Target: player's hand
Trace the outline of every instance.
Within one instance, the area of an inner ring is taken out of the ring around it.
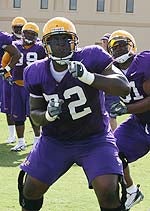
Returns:
[[[10,77],[6,77],[5,80],[9,82],[8,83],[12,86],[14,83],[12,76],[8,76]]]
[[[11,75],[10,71],[8,71],[4,68],[0,68],[0,76],[1,76],[7,81],[9,81],[7,82],[11,85],[13,85],[14,81],[13,83],[13,79]]]
[[[111,108],[110,109],[110,117],[115,118],[116,117],[127,113],[127,106],[122,102],[118,102],[120,103],[116,103],[112,104]]]
[[[7,70],[6,69],[1,67],[0,70],[0,76],[4,76],[7,72]]]
[[[91,85],[93,82],[95,78],[94,74],[87,71],[86,67],[81,62],[77,61],[71,61],[69,62],[68,63],[68,69],[70,73],[73,76],[71,77],[77,78],[81,81],[89,85]]]
[[[59,119],[59,115],[62,111],[62,104],[65,102],[61,99],[56,100],[52,99],[54,100],[50,100],[48,104],[46,113],[45,115],[47,120],[49,121],[53,121],[57,119],[58,117]]]

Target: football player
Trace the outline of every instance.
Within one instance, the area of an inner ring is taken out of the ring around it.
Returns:
[[[14,42],[15,45],[21,53],[21,57],[19,61],[16,65],[12,72],[13,82],[12,90],[11,95],[11,112],[12,118],[15,123],[15,126],[18,139],[18,143],[13,147],[12,146],[11,151],[18,151],[23,150],[27,147],[26,146],[24,138],[25,122],[27,116],[31,116],[29,114],[29,96],[28,92],[24,89],[23,72],[25,67],[35,61],[39,59],[42,59],[46,57],[45,51],[42,45],[42,43],[38,42],[39,43],[36,42],[38,35],[39,31],[39,27],[34,23],[32,22],[28,22],[23,26],[22,31],[22,39],[18,41]],[[35,136],[35,141],[39,138],[40,134],[40,126],[36,127],[33,123],[31,120],[31,122]]]
[[[121,95],[126,96],[129,92],[129,85],[127,79],[118,69],[112,70],[112,57],[99,46],[92,45],[77,49],[78,39],[74,24],[68,19],[61,17],[56,17],[48,21],[43,28],[43,41],[48,57],[26,67],[24,74],[25,86],[30,93],[30,100],[31,118],[36,125],[42,125],[42,135],[40,139],[25,161],[21,165],[22,170],[19,175],[18,184],[20,195],[20,203],[23,211],[37,211],[41,209],[43,201],[43,195],[53,183],[69,170],[74,163],[82,167],[86,175],[90,187],[93,187],[101,207],[101,211],[120,211],[124,210],[120,201],[118,190],[118,185],[119,179],[122,174],[122,164],[119,159],[117,147],[112,133],[109,126],[109,119],[104,104],[104,91],[114,95]],[[23,178],[26,171],[25,184]]]
[[[1,77],[0,78],[0,103],[2,100],[2,90],[3,84],[2,86],[3,82],[2,77],[7,80],[11,80],[10,73],[11,70],[15,65],[18,61],[20,57],[20,54],[18,50],[15,46],[12,45],[12,40],[11,35],[8,34],[8,33],[0,31],[0,76],[3,76]],[[2,57],[4,53],[4,52],[8,52],[11,56],[12,58],[9,62],[7,66],[4,68],[1,67],[1,63]]]
[[[2,106],[1,111],[4,113],[6,113],[6,117],[8,128],[8,130],[9,134],[7,140],[6,138],[6,143],[10,144],[14,142],[15,142],[15,124],[13,120],[12,121],[11,112],[11,83],[10,85],[7,81],[3,81],[3,89],[2,102]],[[21,32],[22,28],[27,22],[25,18],[21,17],[15,17],[12,21],[11,25],[12,29],[12,39],[13,41],[20,40],[21,38]],[[7,60],[9,59],[4,59],[6,58],[2,59],[3,66],[6,66],[8,61]]]
[[[131,90],[130,94],[125,97],[122,97],[120,103],[113,104],[111,108],[111,115],[114,116],[126,114],[131,114],[129,118],[124,122],[115,130],[114,134],[117,139],[117,144],[119,148],[121,157],[122,157],[124,165],[124,170],[125,178],[127,185],[127,200],[125,204],[127,209],[129,209],[134,205],[140,202],[143,198],[142,194],[138,187],[134,184],[131,176],[129,172],[129,168],[128,163],[133,162],[142,157],[149,152],[150,148],[150,70],[150,51],[144,51],[140,53],[136,54],[136,43],[134,38],[129,32],[122,30],[117,30],[112,33],[109,40],[108,45],[109,52],[111,53],[115,60],[115,65],[125,74],[128,79],[130,84]]]
[[[105,103],[106,109],[109,114],[110,118],[110,124],[113,131],[116,129],[117,125],[117,121],[116,117],[111,117],[110,114],[110,108],[113,103],[115,103],[119,102],[119,98],[118,96],[114,96],[109,94],[105,94]],[[101,46],[105,49],[103,50],[108,51],[108,41],[111,35],[110,33],[108,33],[104,34],[101,38]]]
[[[27,20],[23,17],[15,17],[12,21],[11,25],[12,29],[12,39],[14,40],[18,40],[19,39],[20,40],[22,36],[22,28],[27,22]]]

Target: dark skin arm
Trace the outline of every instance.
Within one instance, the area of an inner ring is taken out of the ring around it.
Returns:
[[[143,88],[145,92],[148,96],[149,97],[143,98],[145,99],[139,101],[139,102],[128,105],[127,104],[128,113],[135,114],[142,113],[150,110],[150,79],[146,81],[143,84]]]
[[[129,94],[130,90],[130,88],[129,83],[127,79],[119,69],[111,65],[105,69],[102,73],[103,74],[95,74],[95,79],[91,86],[98,89],[103,90],[105,93],[117,96],[125,96]]]
[[[36,126],[43,126],[48,124],[50,122],[46,119],[45,115],[47,108],[47,103],[44,98],[35,98],[30,96],[30,116],[33,122]]]
[[[7,46],[6,46],[4,50],[9,53],[9,54],[11,57],[11,59],[8,65],[12,70],[20,58],[21,56],[21,55],[18,49],[13,45],[9,45]]]

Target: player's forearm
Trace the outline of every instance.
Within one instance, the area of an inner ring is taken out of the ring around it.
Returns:
[[[11,58],[11,59],[8,65],[12,70],[16,64],[19,60],[21,56],[21,55],[18,49],[16,48],[12,45],[12,46],[8,48],[7,49],[7,46],[5,50],[10,54]]]
[[[44,126],[48,124],[50,122],[46,119],[45,115],[46,111],[43,111],[35,110],[30,112],[30,116],[33,122],[36,126]]]
[[[133,104],[127,105],[128,113],[132,114],[136,114],[145,112],[150,110],[150,96],[138,102]]]
[[[93,83],[90,85],[93,87],[104,91],[105,93],[117,96],[124,96],[128,95],[130,91],[130,87],[128,82],[126,78],[122,76],[116,74],[110,75],[104,76],[106,75],[101,75],[95,74],[95,79]]]

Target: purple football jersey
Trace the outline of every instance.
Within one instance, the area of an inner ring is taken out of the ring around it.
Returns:
[[[4,49],[6,46],[11,44],[12,42],[12,40],[11,35],[6,32],[4,32],[0,31],[0,62],[1,62],[2,57],[4,53]]]
[[[39,59],[42,59],[46,57],[45,51],[43,47],[40,43],[37,43],[32,46],[28,48],[24,48],[22,44],[22,40],[19,40],[12,43],[19,49],[19,50],[21,53],[21,57],[15,67],[12,71],[13,80],[17,83],[18,80],[22,81],[23,79],[23,72],[25,67],[30,64]],[[27,115],[28,117],[29,115],[29,94],[26,89],[22,86],[15,84],[12,86],[11,97],[11,111],[12,117],[14,121],[25,121]]]
[[[144,92],[143,88],[143,84],[146,80],[150,79],[150,51],[144,51],[140,53],[136,55],[135,55],[134,59],[129,67],[127,71],[126,76],[130,84],[131,90],[130,94],[123,98],[122,99],[125,104],[130,104],[135,103],[139,101],[145,99],[143,98],[148,97],[146,93]],[[150,111],[147,111],[147,112],[136,114],[136,117],[143,123],[150,123]]]
[[[38,96],[43,96],[47,102],[51,99],[56,98],[63,99],[64,103],[62,106],[62,113],[60,114],[60,118],[43,127],[43,135],[53,137],[62,140],[76,140],[83,139],[91,135],[99,133],[104,133],[108,130],[109,126],[108,121],[109,123],[108,115],[105,109],[104,101],[104,95],[103,91],[94,88],[82,82],[76,78],[73,78],[68,71],[62,80],[58,82],[54,79],[51,73],[52,63],[50,59],[43,59],[45,60],[35,62],[35,63],[25,68],[24,76],[25,86],[31,94]],[[104,52],[101,47],[95,46],[89,46],[82,49],[78,49],[74,54],[72,58],[73,61],[81,61],[85,66],[89,72],[100,73],[113,61],[109,54],[105,53]]]
[[[12,42],[11,35],[6,32],[4,32],[0,31],[0,68],[1,66],[1,61],[4,53],[4,49],[6,46],[11,44]],[[0,77],[0,106],[1,108],[2,96],[2,88],[3,80],[1,76]]]
[[[22,44],[22,40],[17,40],[19,41],[14,41],[13,43],[18,49],[21,53],[21,57],[15,67],[12,72],[13,80],[23,80],[23,72],[25,67],[30,64],[37,60],[39,60],[45,58],[46,54],[44,49],[42,45],[39,42],[35,44],[29,48],[24,48]]]
[[[128,162],[132,162],[142,157],[149,152],[150,148],[150,111],[149,111],[137,114],[133,114],[114,131],[114,134],[117,139],[117,146],[119,147],[119,151],[124,153],[128,160]],[[145,51],[135,55],[135,56],[130,66],[127,71],[126,75],[129,81],[131,87],[131,91],[130,94],[123,99],[124,103],[127,104],[135,103],[139,101],[144,99],[148,95],[144,92],[143,87],[143,82],[149,79],[150,79],[150,51]]]

